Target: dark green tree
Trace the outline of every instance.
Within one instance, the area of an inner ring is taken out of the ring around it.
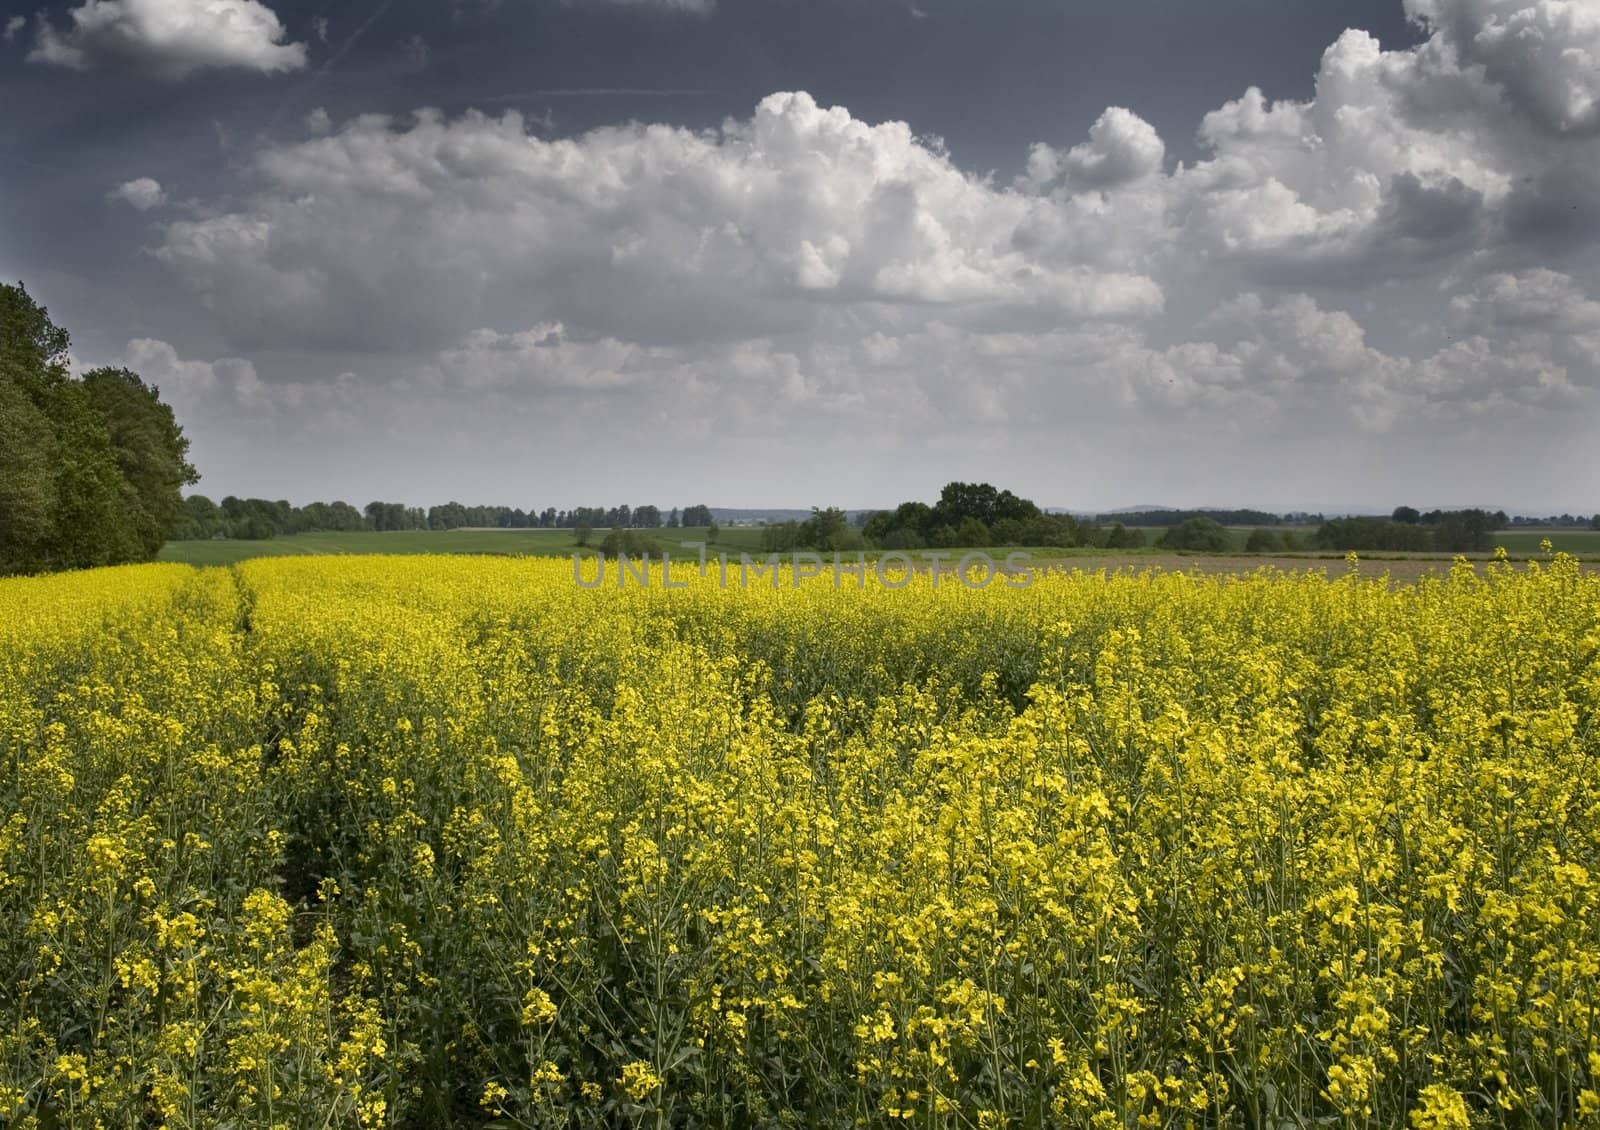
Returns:
[[[1252,553],[1267,553],[1275,551],[1282,547],[1278,534],[1273,530],[1263,527],[1257,527],[1251,531],[1245,545],[1245,551]]]
[[[31,571],[40,565],[52,527],[52,518],[56,507],[55,440],[51,423],[35,406],[20,384],[0,371],[0,573]]]
[[[226,523],[221,510],[209,497],[201,494],[191,494],[183,500],[186,518],[181,527],[181,537],[189,539],[207,539],[219,536],[226,536]]]
[[[1188,519],[1181,524],[1166,531],[1158,543],[1161,548],[1186,551],[1205,552],[1224,552],[1231,548],[1231,539],[1226,528],[1213,519],[1201,517]]]
[[[800,547],[801,524],[792,520],[766,525],[761,532],[761,549],[765,552],[789,552]]]
[[[849,529],[845,512],[837,507],[821,508],[814,507],[810,518],[800,524],[799,545],[805,548],[821,550],[844,550],[848,542],[858,541],[852,537],[854,532]]]
[[[1120,522],[1116,522],[1105,532],[1104,543],[1107,549],[1120,549],[1141,547],[1145,544],[1144,532],[1137,527],[1129,528]]]
[[[188,444],[169,407],[136,374],[124,369],[97,369],[78,381],[66,369],[69,336],[21,286],[0,285],[0,571],[30,571],[84,567],[150,559],[169,537],[192,526],[180,489],[198,477],[187,461]]]
[[[14,286],[0,284],[0,357],[14,364],[17,372],[38,375],[55,369],[65,376],[65,364],[70,341],[67,331],[51,322],[46,309],[35,302],[20,282]]]
[[[961,521],[955,531],[954,546],[968,548],[987,547],[990,543],[990,528],[980,519],[974,516],[968,516]]]
[[[122,474],[110,435],[83,382],[72,379],[66,367],[69,334],[51,321],[47,312],[21,286],[0,285],[0,382],[8,388],[2,408],[6,431],[18,439],[2,456],[7,503],[19,515],[20,525],[0,535],[0,559],[8,570],[34,571],[120,563],[146,557],[127,506],[131,489]],[[42,529],[38,518],[41,504],[47,506],[48,521]],[[49,485],[41,478],[41,459],[48,462]],[[48,436],[40,428],[41,417],[49,426]]]
[[[56,449],[56,488],[51,530],[41,567],[45,569],[85,568],[148,559],[154,551],[146,552],[132,512],[133,492],[120,470],[116,451],[104,421],[95,408],[84,386],[63,374],[47,383],[40,407],[52,422]]]
[[[20,282],[16,286],[0,285],[0,572],[32,571],[43,567],[48,556],[58,501],[58,452],[53,424],[41,407],[47,382],[54,376],[65,377],[65,359],[70,342],[66,331],[52,324],[45,309],[34,302]]]
[[[1001,493],[989,483],[950,482],[942,489],[940,498],[933,508],[933,521],[936,526],[945,525],[957,528],[967,519],[974,519],[986,526],[995,520]],[[1017,513],[1007,513],[1006,517],[1022,517]]]
[[[933,509],[923,502],[909,501],[901,504],[893,511],[880,511],[869,517],[863,527],[863,533],[869,541],[884,548],[923,548],[933,527]],[[891,545],[891,538],[896,544]]]
[[[125,484],[124,503],[143,557],[151,558],[178,529],[184,516],[182,488],[198,481],[199,475],[187,459],[189,444],[170,407],[160,400],[158,390],[145,384],[138,375],[126,369],[106,367],[87,372],[82,383],[90,401],[106,427]]]

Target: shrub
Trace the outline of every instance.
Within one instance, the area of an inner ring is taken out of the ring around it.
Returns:
[[[1212,518],[1190,518],[1163,534],[1158,544],[1164,549],[1198,552],[1227,552],[1232,546],[1232,540],[1227,529]]]
[[[654,538],[635,529],[612,529],[602,541],[599,547],[600,552],[608,557],[626,556],[632,558],[636,558],[648,555],[659,558],[665,550],[662,544]]]
[[[1245,552],[1256,553],[1268,553],[1273,552],[1283,547],[1282,540],[1276,531],[1262,527],[1258,527],[1252,530],[1245,544]]]

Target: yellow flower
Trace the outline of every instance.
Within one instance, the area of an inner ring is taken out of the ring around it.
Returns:
[[[484,1086],[479,1105],[492,1112],[499,1112],[502,1108],[503,1101],[508,1097],[509,1093],[508,1089],[498,1082],[492,1080]]]
[[[1422,1088],[1418,1096],[1418,1104],[1411,1112],[1410,1121],[1415,1130],[1470,1130],[1471,1121],[1464,1097],[1454,1089],[1445,1084],[1431,1084]]]
[[[664,1081],[648,1062],[635,1060],[623,1065],[619,1081],[626,1094],[636,1102],[642,1102],[661,1087]]]

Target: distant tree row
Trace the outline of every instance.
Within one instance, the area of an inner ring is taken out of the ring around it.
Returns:
[[[811,517],[801,522],[791,520],[767,525],[762,532],[762,550],[770,552],[788,552],[799,549],[835,552],[854,551],[866,548],[867,544],[863,531],[851,525],[846,514],[841,508],[814,508]]]
[[[1541,517],[1514,516],[1510,520],[1510,527],[1537,527],[1570,528],[1600,530],[1600,512],[1590,516],[1575,516],[1566,513],[1558,516]]]
[[[1390,519],[1398,524],[1436,526],[1455,522],[1470,521],[1478,524],[1489,523],[1489,529],[1503,529],[1513,522],[1504,511],[1489,512],[1478,509],[1456,510],[1446,510],[1436,509],[1424,512],[1410,506],[1399,506],[1393,512]]]
[[[256,539],[311,532],[451,530],[465,528],[538,529],[573,528],[649,529],[712,525],[708,506],[693,506],[664,515],[656,505],[530,510],[500,506],[467,506],[455,501],[425,509],[392,502],[372,501],[362,511],[345,502],[315,502],[299,508],[284,500],[226,497],[219,504],[198,493],[185,499],[171,535],[177,539],[239,538]],[[690,516],[704,521],[689,521]]]
[[[1504,512],[1490,512],[1480,509],[1418,511],[1409,507],[1398,507],[1390,518],[1352,517],[1325,521],[1316,533],[1314,540],[1318,548],[1351,551],[1486,552],[1493,548],[1492,532],[1507,527],[1509,520]]]
[[[1232,548],[1232,539],[1230,533],[1220,521],[1206,515],[1196,515],[1166,529],[1157,543],[1159,548],[1191,552],[1225,552]]]
[[[1485,552],[1492,548],[1492,533],[1511,524],[1506,514],[1478,509],[1420,511],[1401,506],[1389,518],[1363,517],[1332,519],[1300,512],[1282,516],[1258,510],[1172,510],[1101,515],[1096,521],[1043,512],[1033,502],[986,483],[947,483],[934,505],[913,501],[867,515],[858,535],[840,508],[814,509],[811,519],[768,526],[763,532],[763,548],[770,551],[879,549],[902,550],[1001,546],[1131,548],[1145,545],[1145,533],[1130,523],[1167,527],[1156,544],[1161,548],[1189,552],[1227,552],[1236,548],[1228,525],[1254,526],[1244,544],[1246,552],[1267,553],[1307,548],[1350,551]],[[1299,537],[1277,526],[1317,524]]]
[[[1066,546],[1084,544],[1081,523],[1067,515],[1048,515],[1031,501],[987,483],[954,482],[946,484],[933,506],[919,501],[906,501],[891,511],[880,511],[868,517],[861,531],[868,543],[880,549],[901,550],[1008,545]]]
[[[174,540],[190,540],[216,537],[261,540],[285,534],[319,531],[354,531],[369,528],[361,512],[345,502],[316,502],[304,507],[295,507],[285,500],[243,499],[227,495],[219,505],[204,495],[192,494],[183,501],[184,515],[174,534]]]
[[[1187,519],[1179,525],[1168,528],[1157,541],[1159,548],[1191,552],[1228,552],[1236,549],[1231,531],[1214,519],[1202,516]],[[1275,553],[1306,548],[1314,539],[1314,534],[1299,538],[1292,530],[1261,526],[1252,528],[1243,546],[1244,551],[1250,553]]]
[[[762,547],[769,551],[811,550],[827,552],[865,549],[904,550],[1006,546],[1065,547],[1092,545],[1113,548],[1128,548],[1144,545],[1144,532],[1118,524],[1108,527],[1066,515],[1045,513],[1031,501],[987,483],[950,482],[933,505],[911,500],[893,509],[862,514],[859,529],[839,507],[814,508],[810,519],[773,524],[763,529]]]
[[[199,478],[187,459],[189,445],[170,408],[135,372],[121,368],[97,368],[75,379],[66,368],[70,337],[20,285],[0,285],[0,573],[27,573],[151,560],[183,516],[182,488]]]
[[[1031,501],[986,483],[951,482],[945,486],[933,506],[915,501],[903,503],[893,511],[880,511],[867,518],[862,530],[867,542],[882,549],[909,549],[1001,546],[1135,548],[1145,544],[1144,532],[1117,522],[1107,525],[1069,515],[1047,513]]]

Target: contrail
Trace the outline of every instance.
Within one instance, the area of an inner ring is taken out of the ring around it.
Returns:
[[[380,0],[368,17],[340,46],[337,50],[322,63],[303,85],[286,95],[280,102],[264,132],[271,132],[278,126],[292,99],[314,91],[320,83],[375,23],[385,15],[395,0]],[[325,3],[319,15],[327,11],[332,3]]]
[[[314,86],[316,81],[328,73],[348,52],[351,48],[388,10],[395,0],[381,0],[373,12],[345,41],[337,51],[319,68],[310,85]]]

